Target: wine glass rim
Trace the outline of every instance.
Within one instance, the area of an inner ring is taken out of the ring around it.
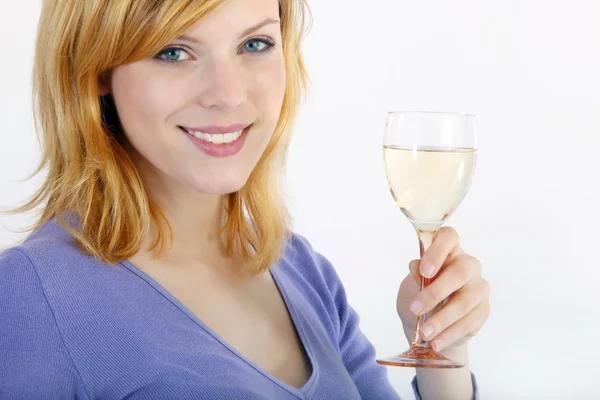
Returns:
[[[397,114],[435,114],[446,115],[466,117],[476,117],[476,115],[472,113],[453,112],[441,111],[436,111],[416,110],[392,110],[388,111],[388,115]]]

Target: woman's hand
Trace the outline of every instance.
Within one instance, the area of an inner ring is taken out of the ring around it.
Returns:
[[[489,298],[490,285],[481,275],[481,263],[475,258],[465,253],[460,246],[458,233],[453,228],[443,227],[434,237],[421,260],[413,260],[409,265],[410,273],[401,284],[397,300],[397,310],[402,322],[407,339],[411,342],[415,333],[417,316],[435,309],[435,312],[420,329],[421,337],[430,342],[435,351],[461,347],[477,334],[489,316],[490,310]],[[431,280],[428,286],[420,293],[420,273]]]

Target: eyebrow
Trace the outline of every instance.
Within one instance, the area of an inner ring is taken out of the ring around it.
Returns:
[[[275,19],[271,18],[267,18],[267,19],[245,30],[239,37],[240,39],[253,33],[257,31],[265,26],[272,24],[279,24],[280,20]],[[200,43],[198,39],[190,36],[183,35],[177,38],[179,40],[183,40],[195,43]]]
[[[240,39],[255,32],[263,27],[267,25],[274,24],[279,24],[280,22],[281,21],[275,19],[269,18],[267,18],[267,19],[260,23],[246,30],[240,35]]]

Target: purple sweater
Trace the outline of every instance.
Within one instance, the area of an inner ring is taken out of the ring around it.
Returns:
[[[398,399],[387,378],[386,369],[375,362],[375,350],[359,329],[358,316],[348,304],[342,283],[328,261],[313,250],[304,238],[294,235],[287,245],[282,260],[272,267],[271,272],[287,306],[312,365],[312,376],[301,389],[294,388],[266,373],[231,347],[154,280],[127,260],[111,267],[85,254],[77,248],[66,230],[51,220],[23,243],[0,254],[0,399],[216,399],[273,400]],[[413,387],[418,398],[418,390],[413,379]]]

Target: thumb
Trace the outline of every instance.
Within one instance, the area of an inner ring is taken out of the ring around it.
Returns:
[[[417,284],[420,285],[421,276],[419,271],[420,265],[420,260],[416,259],[417,260],[412,260],[409,264],[409,269],[412,276]]]
[[[418,294],[420,289],[419,260],[414,260],[409,263],[410,274],[406,276],[399,287],[397,299],[397,311],[402,320],[411,320],[416,317],[414,315],[410,310],[410,304]]]

